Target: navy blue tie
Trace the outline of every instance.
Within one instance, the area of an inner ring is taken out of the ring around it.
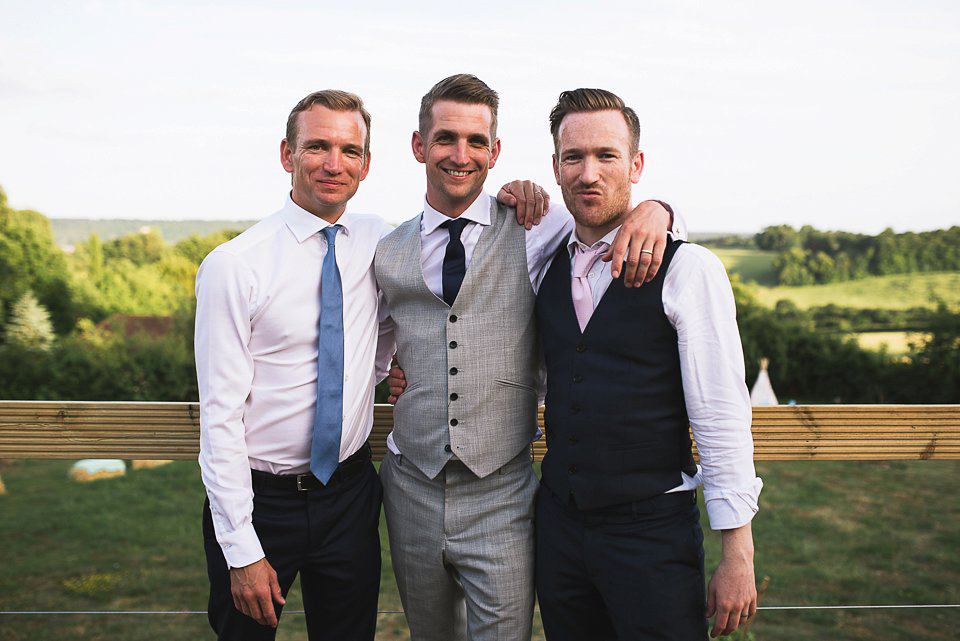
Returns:
[[[310,470],[323,484],[327,483],[339,464],[342,424],[344,359],[343,307],[341,276],[336,262],[335,247],[336,234],[341,225],[331,225],[322,230],[326,238],[327,250],[322,264],[317,371],[317,401],[311,447]]]
[[[457,296],[465,276],[466,265],[465,250],[460,238],[464,228],[470,221],[458,218],[446,221],[440,226],[449,230],[449,240],[446,247],[442,269],[442,288],[444,301],[452,307]]]

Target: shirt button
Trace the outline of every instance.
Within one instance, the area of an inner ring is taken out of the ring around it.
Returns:
[[[444,447],[444,451],[449,453],[450,452],[452,451],[451,445],[447,444]]]
[[[455,401],[459,398],[457,393],[451,393],[450,395],[450,399],[451,401]]]
[[[451,369],[450,367],[449,374],[451,375],[455,375],[458,373],[458,369],[456,367],[452,367]]]
[[[458,419],[454,419],[456,418],[450,420],[450,426],[454,427],[458,425]]]
[[[459,344],[455,341],[450,341],[449,346],[450,349],[456,349],[458,345]]]
[[[457,322],[458,318],[456,315],[452,315],[449,317],[449,321],[452,323],[453,323]]]
[[[574,383],[579,383],[583,381],[583,377],[580,375],[574,375],[572,381]]]

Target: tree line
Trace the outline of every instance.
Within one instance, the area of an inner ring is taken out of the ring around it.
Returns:
[[[104,241],[93,235],[66,253],[55,244],[49,220],[38,212],[12,209],[0,188],[0,399],[197,401],[198,396],[193,354],[194,280],[197,267],[209,251],[238,232],[226,231],[190,236],[171,245],[153,230]],[[942,306],[937,310],[892,312],[921,323],[929,338],[915,344],[906,358],[862,349],[852,340],[830,331],[829,322],[863,325],[878,321],[872,311],[835,307],[804,312],[785,300],[771,310],[758,304],[744,287],[734,285],[749,383],[756,378],[760,357],[769,357],[771,379],[780,397],[800,402],[887,403],[956,403],[960,397],[960,314]],[[164,323],[146,322],[159,317]]]
[[[960,270],[960,225],[937,231],[896,233],[888,228],[877,236],[838,231],[821,231],[809,226],[802,227],[798,230],[788,225],[778,225],[765,228],[753,238],[758,249],[778,252],[775,264],[778,283],[794,286],[829,283],[875,276],[920,272]]]

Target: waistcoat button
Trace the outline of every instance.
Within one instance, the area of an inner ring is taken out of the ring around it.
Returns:
[[[451,375],[455,375],[458,373],[458,369],[456,367],[452,367],[451,369],[450,367],[449,374]]]
[[[455,401],[459,398],[457,393],[451,393],[450,395],[450,399],[451,401]]]
[[[450,425],[454,427],[458,425],[458,420],[454,418],[450,420]]]

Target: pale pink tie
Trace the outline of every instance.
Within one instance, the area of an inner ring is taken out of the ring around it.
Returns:
[[[588,274],[597,260],[607,249],[608,243],[602,242],[588,249],[584,249],[578,242],[575,246],[575,252],[571,288],[573,303],[581,331],[584,330],[594,310],[591,288],[588,279]]]

